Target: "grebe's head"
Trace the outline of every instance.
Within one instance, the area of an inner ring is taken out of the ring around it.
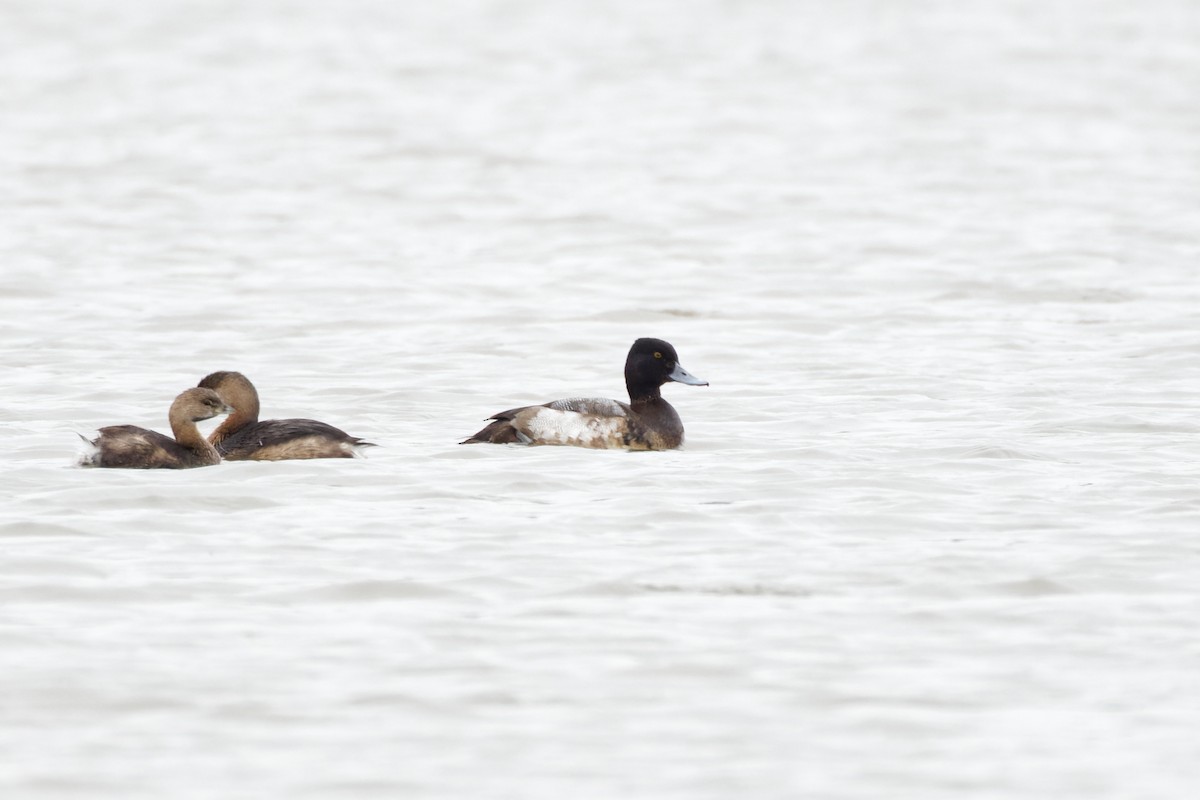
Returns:
[[[210,389],[214,391],[241,416],[257,417],[259,409],[259,400],[256,389],[250,381],[241,373],[232,371],[218,371],[210,374],[199,382],[198,387]]]
[[[206,388],[193,388],[185,391],[178,396],[172,406],[172,412],[178,410],[193,422],[205,420],[224,414],[232,413],[233,409],[213,390]]]

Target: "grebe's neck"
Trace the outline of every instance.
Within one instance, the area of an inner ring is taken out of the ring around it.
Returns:
[[[170,417],[170,423],[174,439],[182,446],[199,453],[203,453],[209,456],[210,460],[219,461],[219,455],[213,446],[204,437],[193,420],[189,411],[183,408],[176,409],[172,407]]]
[[[258,421],[260,405],[256,389],[244,376],[238,375],[233,379],[222,382],[218,390],[225,402],[234,409],[209,437],[209,442],[215,445],[245,427]]]
[[[234,406],[234,411],[227,416],[223,421],[210,435],[208,441],[214,446],[246,426],[257,422],[258,416],[258,404],[256,399],[252,407],[248,407],[244,411],[242,406]]]

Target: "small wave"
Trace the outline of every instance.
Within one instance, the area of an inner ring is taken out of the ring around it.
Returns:
[[[428,584],[399,580],[375,580],[341,583],[303,590],[274,593],[261,598],[273,602],[340,602],[351,603],[422,599],[461,599],[465,596],[459,592],[438,588]]]
[[[757,583],[739,584],[685,585],[681,584],[638,582],[605,582],[561,593],[565,595],[608,596],[631,596],[655,594],[667,594],[753,597],[758,596],[783,597],[807,597],[813,595],[810,590],[792,586],[782,586]]]
[[[1194,434],[1200,431],[1197,425],[1185,422],[1159,422],[1128,414],[1115,414],[1113,415],[1074,419],[1057,422],[1046,422],[1035,426],[1035,430],[1042,432],[1115,433],[1151,433]]]
[[[0,537],[79,536],[88,536],[92,535],[79,529],[64,525],[51,523],[27,521],[0,524]]]
[[[1035,597],[1056,595],[1073,594],[1074,590],[1064,584],[1045,578],[1033,578],[1024,580],[1004,582],[990,585],[990,589],[997,594],[1017,596]]]
[[[646,583],[636,585],[641,592],[652,593],[689,594],[737,596],[810,597],[811,591],[796,587],[774,586],[759,584],[749,584],[745,585],[733,584],[706,586],[691,586]]]
[[[995,445],[978,445],[959,451],[958,455],[962,458],[997,459],[1050,461],[1054,459],[1049,456],[1034,452],[1011,447]]]
[[[5,560],[0,565],[0,574],[4,574],[24,576],[69,576],[93,578],[102,578],[106,574],[99,569],[83,563],[61,559],[45,558],[19,558]]]

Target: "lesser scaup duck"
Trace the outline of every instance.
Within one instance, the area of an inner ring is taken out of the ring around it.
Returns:
[[[201,434],[195,423],[232,411],[215,391],[204,388],[192,388],[178,395],[170,407],[169,418],[174,439],[157,432],[130,425],[104,427],[99,429],[99,437],[94,440],[83,439],[93,448],[80,462],[81,466],[140,469],[181,469],[217,465],[221,460],[217,451]]]
[[[533,445],[569,445],[593,448],[623,448],[635,450],[664,450],[678,447],[683,442],[683,426],[675,409],[661,396],[660,387],[670,381],[693,385],[709,385],[684,370],[672,345],[660,339],[642,338],[635,341],[628,355],[625,367],[625,377],[630,403],[598,398],[569,398],[541,405],[511,409],[492,416],[490,424],[461,443],[517,443]]]
[[[201,380],[198,386],[214,390],[233,408],[233,412],[210,436],[209,441],[226,460],[260,460],[265,461],[324,458],[350,458],[359,454],[359,449],[374,445],[325,423],[309,419],[258,420],[260,406],[258,394],[252,383],[241,372],[217,371]]]

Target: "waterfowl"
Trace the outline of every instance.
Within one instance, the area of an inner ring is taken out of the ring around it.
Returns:
[[[667,382],[706,386],[707,382],[689,374],[680,364],[675,348],[663,339],[639,338],[631,347],[625,364],[625,379],[630,403],[598,398],[568,398],[540,405],[510,409],[492,416],[490,424],[461,443],[516,443],[532,445],[568,445],[592,448],[622,448],[634,450],[664,450],[678,447],[683,441],[683,425],[675,409],[662,397],[660,389]]]
[[[181,469],[216,465],[222,460],[215,449],[201,434],[195,423],[232,411],[215,391],[203,388],[191,388],[178,395],[169,409],[169,419],[174,439],[157,432],[130,425],[110,426],[99,429],[99,437],[93,440],[84,439],[91,449],[81,460],[81,466],[139,469]]]
[[[233,410],[229,417],[210,435],[209,441],[226,460],[256,460],[267,461],[324,458],[349,458],[358,455],[358,449],[374,445],[325,423],[309,419],[258,420],[260,405],[258,394],[252,383],[241,372],[219,371],[206,376],[198,385],[216,391]]]

